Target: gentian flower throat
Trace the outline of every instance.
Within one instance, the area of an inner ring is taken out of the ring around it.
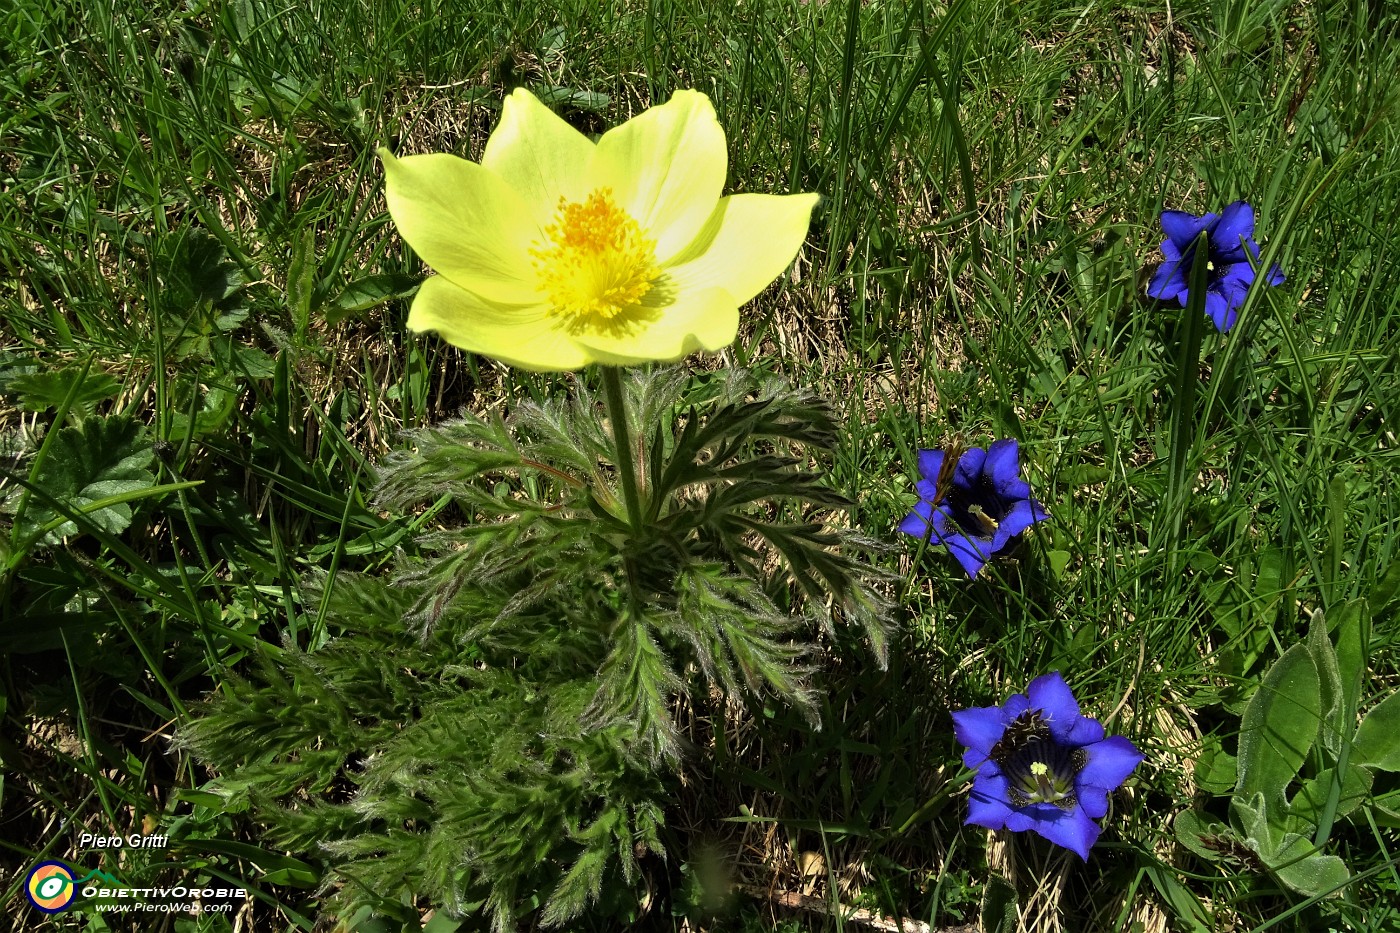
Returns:
[[[1050,803],[1067,812],[1073,811],[1077,804],[1073,781],[1088,761],[1083,748],[1069,748],[1056,743],[1039,709],[1028,709],[1008,726],[1002,739],[993,747],[989,756],[1008,778],[1010,800],[1013,806],[1024,807],[1034,803]]]

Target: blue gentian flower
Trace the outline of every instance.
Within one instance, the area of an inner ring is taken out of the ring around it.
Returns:
[[[1108,794],[1122,784],[1145,757],[1126,737],[1106,737],[1104,728],[1096,719],[1082,716],[1077,702],[1062,676],[1057,671],[1032,680],[1026,694],[1014,694],[1003,705],[952,712],[957,739],[968,749],[963,756],[965,767],[977,769],[970,796],[967,823],[992,829],[1031,830],[1057,845],[1073,851],[1085,860],[1102,830],[1095,821],[1108,813]]]
[[[1208,213],[1199,217],[1183,211],[1169,210],[1162,213],[1160,222],[1167,236],[1160,248],[1165,260],[1155,273],[1147,290],[1148,296],[1161,300],[1176,300],[1185,308],[1189,297],[1189,279],[1194,253],[1194,240],[1203,231],[1208,231],[1207,283],[1206,310],[1220,332],[1226,332],[1232,327],[1257,272],[1249,259],[1259,260],[1260,249],[1253,236],[1255,218],[1253,209],[1246,201],[1235,201],[1218,214]],[[1265,280],[1268,285],[1279,285],[1285,280],[1280,268],[1275,264],[1268,272]]]
[[[968,573],[975,578],[985,563],[1009,544],[1011,539],[1032,525],[1049,517],[1039,502],[1031,498],[1028,484],[1019,477],[1019,449],[1015,439],[1002,439],[985,448],[970,448],[964,452],[920,449],[917,461],[922,478],[916,485],[921,500],[898,527],[904,533],[945,545]]]

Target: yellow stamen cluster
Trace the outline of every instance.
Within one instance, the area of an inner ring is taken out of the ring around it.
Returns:
[[[556,314],[569,317],[573,326],[607,325],[645,298],[661,275],[655,256],[655,241],[646,237],[637,221],[613,201],[611,189],[604,187],[593,191],[584,202],[571,202],[561,196],[555,222],[544,229],[544,242],[532,250],[541,291],[546,294]]]

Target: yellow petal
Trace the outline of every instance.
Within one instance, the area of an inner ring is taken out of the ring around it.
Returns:
[[[523,303],[538,301],[537,280],[528,251],[538,231],[519,196],[500,177],[476,164],[445,153],[396,158],[386,149],[378,150],[386,172],[386,199],[394,222],[401,235],[430,267],[459,286],[493,301]]]
[[[409,329],[417,332],[436,331],[443,340],[457,347],[494,358],[510,365],[537,371],[565,371],[578,369],[596,359],[557,326],[557,319],[541,304],[517,305],[494,302],[465,290],[439,274],[424,281],[413,302],[407,322]]]
[[[542,227],[552,222],[561,196],[571,201],[583,201],[589,193],[587,173],[596,145],[523,88],[514,91],[504,102],[499,123],[488,139],[480,164],[501,177],[531,207],[535,223]]]
[[[727,169],[726,141],[710,101],[702,92],[676,91],[668,103],[651,108],[602,136],[597,145],[590,172],[593,187],[611,187],[615,202],[630,214],[656,242],[656,258],[663,263],[690,244],[712,214],[722,192]]]
[[[666,297],[642,301],[642,308],[649,312],[649,319],[636,319],[626,331],[612,334],[591,330],[574,336],[596,361],[615,365],[624,365],[650,361],[674,361],[699,350],[716,351],[732,343],[737,333],[738,319],[737,303],[724,288],[683,289],[663,280],[654,295]]]
[[[679,286],[688,291],[721,286],[741,305],[749,301],[781,275],[794,259],[806,238],[812,211],[820,198],[817,194],[791,195],[738,194],[723,198],[703,231],[683,254],[676,256],[666,271]]]

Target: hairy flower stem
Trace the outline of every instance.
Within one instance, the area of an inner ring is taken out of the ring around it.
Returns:
[[[602,368],[606,403],[612,428],[616,457],[616,465],[620,478],[627,515],[627,523],[634,540],[639,537],[643,518],[637,486],[637,476],[633,458],[627,413],[623,396],[620,368],[604,364]],[[640,613],[643,605],[638,572],[634,558],[626,555],[623,560],[629,587],[629,593],[633,612]]]
[[[604,381],[605,395],[617,456],[616,463],[620,477],[627,514],[627,522],[634,534],[640,531],[642,516],[637,485],[637,478],[632,453],[627,415],[623,397],[620,370],[617,366],[601,366]]]

